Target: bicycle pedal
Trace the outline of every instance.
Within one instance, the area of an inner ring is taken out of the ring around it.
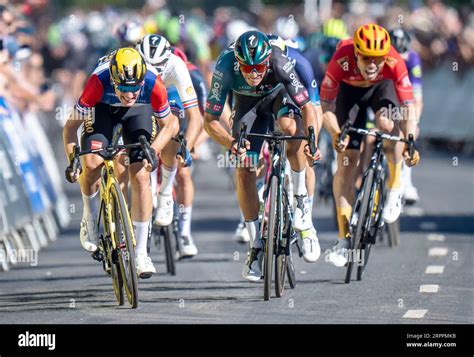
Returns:
[[[104,256],[100,250],[98,248],[96,251],[91,254],[92,258],[97,261],[102,262],[104,260]]]

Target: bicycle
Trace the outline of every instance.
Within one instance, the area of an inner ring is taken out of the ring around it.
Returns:
[[[284,291],[285,276],[288,276],[290,288],[295,288],[296,284],[294,263],[292,253],[293,244],[297,245],[300,258],[302,253],[297,242],[297,233],[293,227],[293,214],[285,178],[286,154],[286,140],[305,140],[309,142],[310,152],[314,155],[316,151],[314,128],[309,126],[309,136],[286,136],[278,131],[274,131],[270,134],[247,133],[247,125],[243,122],[238,140],[238,148],[244,148],[244,138],[258,138],[266,140],[269,145],[271,161],[271,170],[265,185],[263,214],[261,228],[261,236],[264,242],[263,272],[264,286],[264,300],[269,301],[271,294],[271,290],[273,267],[273,258],[275,254],[275,292],[277,297],[281,297]]]
[[[180,239],[179,224],[179,211],[175,201],[174,201],[173,221],[167,226],[162,226],[153,224],[154,241],[156,246],[160,251],[163,243],[166,262],[167,272],[172,275],[176,275],[176,266],[175,261],[178,257],[178,239]],[[181,133],[175,138],[171,138],[179,144],[181,148],[181,152],[180,156],[185,160],[186,147],[187,143],[183,133]],[[175,200],[175,192],[173,189],[173,199]],[[161,180],[159,176],[158,181]],[[157,174],[159,175],[159,170]]]
[[[383,164],[385,159],[385,155],[383,151],[383,140],[398,142],[408,143],[410,158],[415,152],[413,135],[409,135],[408,139],[404,139],[396,136],[392,136],[378,131],[373,132],[368,130],[351,127],[351,123],[349,120],[342,128],[340,138],[340,142],[350,132],[354,132],[366,136],[374,136],[376,139],[369,166],[364,173],[361,187],[356,197],[353,207],[350,222],[351,243],[350,250],[351,254],[348,259],[345,283],[350,283],[353,266],[356,261],[358,266],[357,273],[357,280],[361,281],[369,258],[372,244],[375,244],[377,235],[383,224],[382,212],[384,204],[386,189],[385,185],[386,175],[386,171]]]
[[[152,162],[149,143],[143,135],[139,137],[139,143],[123,145],[118,144],[122,129],[120,124],[115,128],[112,143],[107,147],[81,151],[77,144],[74,148],[74,157],[70,165],[72,172],[76,172],[80,164],[80,156],[93,153],[98,154],[105,159],[101,171],[100,194],[100,207],[97,225],[99,232],[101,220],[103,220],[103,232],[99,237],[98,249],[92,255],[93,259],[102,262],[104,271],[111,276],[116,299],[120,307],[124,304],[124,289],[131,308],[136,308],[138,304],[138,277],[135,262],[135,247],[136,243],[133,229],[127,205],[118,181],[115,175],[113,160],[122,150],[141,147],[148,162]]]

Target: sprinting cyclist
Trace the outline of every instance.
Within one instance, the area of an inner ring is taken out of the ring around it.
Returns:
[[[170,101],[181,102],[186,118],[180,118],[180,129],[185,132],[185,138],[187,142],[186,162],[178,168],[178,159],[174,158],[172,166],[161,165],[162,180],[158,196],[155,223],[164,226],[168,225],[172,222],[173,214],[173,204],[172,191],[175,177],[178,181],[178,203],[180,207],[180,223],[181,237],[178,243],[178,250],[181,258],[195,256],[198,251],[191,234],[191,224],[192,204],[194,196],[194,188],[189,167],[192,161],[190,153],[202,129],[202,115],[199,109],[196,93],[187,65],[181,58],[172,53],[172,49],[167,39],[161,35],[152,34],[144,37],[136,46],[141,55],[156,69],[162,78],[166,87],[174,87],[174,94]],[[180,146],[170,144],[165,148],[176,155]]]
[[[140,149],[129,149],[130,164],[128,168],[132,190],[131,209],[131,217],[135,232],[136,244],[136,261],[138,275],[142,278],[149,278],[156,271],[147,253],[148,229],[151,217],[152,207],[150,185],[150,172],[157,168],[156,154],[164,155],[163,150],[170,140],[178,131],[178,120],[171,115],[165,86],[155,69],[146,63],[138,52],[132,48],[122,48],[110,54],[108,58],[101,61],[88,80],[75,108],[66,122],[63,133],[63,137],[66,156],[71,162],[74,148],[78,144],[77,130],[82,123],[81,148],[85,150],[105,147],[111,142],[114,126],[119,123],[123,125],[123,138],[126,143],[138,142],[139,135],[144,135],[151,144],[151,153],[155,159],[150,163],[145,160]],[[71,168],[66,169],[66,178],[71,182],[80,181],[84,209],[81,222],[80,239],[83,248],[91,253],[97,250],[98,238],[97,221],[99,201],[100,172],[103,158],[95,154],[81,156],[82,164],[82,172],[71,172]],[[161,129],[157,135],[155,119]]]
[[[307,131],[308,126],[313,126],[317,130],[317,116],[308,94],[308,90],[304,87],[295,71],[293,64],[279,47],[271,45],[267,36],[259,31],[246,31],[229,48],[220,55],[213,74],[211,87],[206,106],[204,127],[211,137],[221,145],[227,148],[234,154],[242,157],[248,154],[258,157],[264,140],[252,139],[246,142],[246,148],[239,148],[236,138],[243,122],[247,123],[249,132],[265,133],[276,124],[286,135],[293,135]],[[237,196],[251,240],[251,247],[242,272],[243,277],[251,281],[260,281],[262,273],[263,245],[258,217],[259,203],[256,185],[256,174],[252,167],[238,167],[236,171]],[[291,165],[294,188],[294,227],[299,231],[309,231],[303,240],[303,250],[307,260],[314,261],[319,257],[319,245],[312,231],[312,224],[305,179],[307,160],[319,159],[319,152],[312,158],[306,145],[299,141],[288,142],[287,153]],[[226,131],[219,121],[227,96],[231,90],[233,94],[232,135]]]
[[[333,137],[338,163],[333,185],[334,197],[336,202],[339,238],[328,258],[335,266],[343,266],[347,263],[346,250],[348,249],[350,236],[349,225],[355,192],[354,184],[356,171],[360,154],[361,135],[350,133],[339,145],[340,128],[347,120],[351,120],[354,127],[365,128],[367,107],[371,107],[375,112],[377,129],[393,135],[402,133],[405,138],[410,134],[415,135],[417,125],[412,86],[405,63],[395,49],[391,47],[389,33],[377,24],[368,24],[359,27],[354,34],[353,39],[341,41],[329,64],[323,81],[320,95],[324,113],[325,126]],[[394,222],[401,213],[401,197],[400,180],[402,160],[402,152],[408,166],[418,165],[419,154],[416,150],[413,160],[409,158],[407,147],[400,144],[387,143],[385,147],[390,177],[387,183],[388,190],[383,215],[384,220],[389,223]]]

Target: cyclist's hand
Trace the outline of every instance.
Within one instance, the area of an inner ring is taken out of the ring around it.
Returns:
[[[143,165],[147,171],[151,172],[155,170],[156,169],[158,165],[158,161],[156,152],[154,148],[153,149],[151,146],[149,150],[152,162],[148,162],[148,161],[145,157],[142,161]]]
[[[419,152],[416,150],[415,150],[413,155],[413,159],[410,158],[408,147],[406,146],[404,151],[403,154],[404,159],[407,166],[412,167],[410,166],[415,166],[419,164],[420,158]]]
[[[181,147],[180,147],[177,153],[177,157],[179,164],[183,167],[189,167],[192,165],[193,159],[190,151],[186,148],[185,156],[184,154],[185,159],[183,159],[182,151]]]
[[[333,140],[333,147],[336,151],[340,153],[345,151],[349,143],[349,139],[351,138],[347,134],[343,141],[339,144],[339,139],[341,132],[334,134],[332,138]]]
[[[66,168],[65,173],[65,177],[68,182],[72,183],[76,183],[79,179],[79,177],[82,171],[82,168],[80,160],[77,162],[77,166],[76,167],[75,172],[73,172],[74,170],[73,166],[74,154],[71,154],[70,159],[70,165]]]
[[[309,144],[306,144],[304,148],[304,153],[307,159],[309,166],[311,167],[313,166],[315,161],[318,161],[322,159],[322,156],[320,151],[319,148],[316,148],[316,151],[314,155],[315,156],[311,155],[310,148]]]
[[[231,154],[233,154],[237,156],[238,158],[242,158],[245,157],[247,151],[250,150],[250,143],[248,140],[244,139],[244,146],[243,148],[239,148],[238,146],[238,142],[239,141],[235,140],[230,148]]]

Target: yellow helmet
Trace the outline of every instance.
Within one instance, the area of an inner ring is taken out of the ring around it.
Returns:
[[[377,56],[385,56],[389,53],[391,44],[390,41],[390,37],[387,31],[382,27],[376,24],[368,24],[360,26],[354,33],[353,41],[356,52],[364,56],[374,57]]]
[[[332,18],[323,23],[322,32],[325,37],[327,37],[336,38],[340,40],[343,39],[350,37],[347,32],[347,29],[342,19],[334,18]]]
[[[133,48],[127,47],[118,49],[112,57],[110,63],[109,69],[112,80],[118,86],[139,86],[143,81],[147,70],[145,62],[137,50]]]

